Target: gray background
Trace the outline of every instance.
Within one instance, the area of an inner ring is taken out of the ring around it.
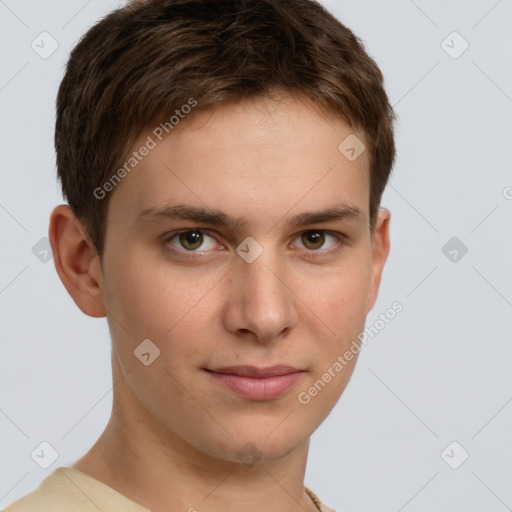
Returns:
[[[340,512],[385,511],[511,511],[512,428],[512,230],[512,0],[476,0],[329,0],[324,3],[360,37],[383,71],[389,96],[400,118],[396,126],[398,161],[382,204],[392,211],[392,247],[377,303],[366,323],[370,325],[397,300],[405,307],[363,350],[351,381],[335,409],[313,436],[305,483],[326,503]],[[1,381],[0,426],[2,435],[1,458],[0,509],[35,488],[55,467],[70,465],[92,445],[106,426],[112,404],[109,336],[106,321],[86,317],[76,307],[59,280],[51,260],[44,262],[49,213],[62,199],[56,183],[53,143],[55,97],[69,50],[94,22],[118,4],[102,0],[40,1],[0,0],[1,65],[0,69],[1,147],[0,221],[2,233],[0,283],[1,339],[0,377]],[[39,467],[30,456],[43,440],[51,444],[60,456],[47,470]],[[42,31],[49,32],[60,47],[45,60],[30,47]],[[457,237],[457,255],[441,250],[452,237]],[[465,449],[470,457],[457,469],[450,468],[460,463]],[[457,31],[470,47],[460,55],[464,42],[453,31]],[[442,458],[442,453],[452,441],[458,442]],[[469,250],[462,257],[461,243]]]

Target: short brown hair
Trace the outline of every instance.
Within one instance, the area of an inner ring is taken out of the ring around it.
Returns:
[[[396,117],[384,89],[382,72],[366,52],[361,41],[315,0],[135,0],[103,18],[84,35],[71,53],[58,93],[55,138],[58,177],[65,198],[76,215],[84,224],[90,238],[100,256],[103,252],[109,199],[111,194],[100,200],[94,194],[126,159],[127,152],[142,131],[167,119],[193,97],[200,109],[258,96],[268,96],[277,91],[308,97],[323,112],[341,118],[352,129],[362,131],[370,158],[370,225],[373,229],[380,201],[395,160],[393,121]]]

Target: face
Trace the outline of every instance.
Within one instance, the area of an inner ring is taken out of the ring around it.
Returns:
[[[146,412],[145,421],[164,426],[170,436],[210,456],[236,462],[247,450],[268,461],[283,457],[305,442],[336,404],[353,371],[358,353],[340,369],[336,364],[363,331],[366,314],[373,307],[388,247],[388,212],[381,210],[373,239],[369,227],[369,163],[367,151],[351,162],[337,147],[352,132],[342,121],[321,116],[308,103],[259,99],[195,113],[160,142],[148,129],[133,146],[140,149],[150,135],[157,144],[117,187],[109,205],[105,248],[102,261],[102,293],[113,340],[114,356],[126,374],[127,385]],[[245,373],[243,368],[221,371],[225,367],[248,366],[263,370],[279,365],[295,368],[275,377],[234,376],[232,372]]]

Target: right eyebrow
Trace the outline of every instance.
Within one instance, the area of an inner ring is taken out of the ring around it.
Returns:
[[[176,204],[169,204],[162,207],[154,207],[148,208],[140,212],[136,219],[136,223],[141,222],[156,222],[164,220],[188,220],[235,229],[241,225],[246,224],[239,219],[235,219],[218,210],[207,209],[205,208],[178,203]]]

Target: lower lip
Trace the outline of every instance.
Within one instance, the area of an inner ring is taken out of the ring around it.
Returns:
[[[230,374],[217,373],[209,371],[208,373],[219,382],[236,393],[250,400],[260,401],[271,400],[277,398],[294,386],[297,381],[301,378],[303,372],[298,372],[291,374],[260,378],[254,377],[248,377]]]

